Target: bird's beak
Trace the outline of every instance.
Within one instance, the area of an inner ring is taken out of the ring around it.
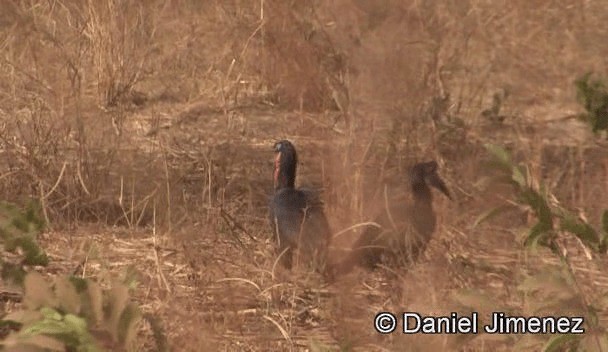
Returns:
[[[437,173],[430,174],[427,180],[429,184],[439,190],[443,193],[448,197],[448,199],[452,200],[451,194],[450,193],[446,185],[442,179],[441,179]]]

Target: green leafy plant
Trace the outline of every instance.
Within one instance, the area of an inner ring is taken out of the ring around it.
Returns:
[[[23,299],[23,309],[11,313],[3,317],[2,321],[19,325],[19,330],[8,335],[0,344],[4,348],[32,346],[54,350],[81,351],[102,351],[100,344],[108,347],[128,349],[133,346],[136,335],[136,328],[141,319],[141,314],[135,303],[130,302],[129,291],[125,285],[117,284],[108,290],[102,290],[101,286],[91,280],[77,279],[64,276],[55,277],[51,284],[40,274],[33,272],[27,275],[24,281],[25,293]]]
[[[608,243],[608,209],[602,213],[601,228],[596,229],[584,219],[577,216],[560,205],[543,184],[534,178],[526,165],[517,165],[513,163],[508,152],[502,148],[494,145],[486,145],[491,158],[491,166],[498,171],[497,178],[503,182],[511,185],[516,196],[516,205],[530,210],[537,222],[525,233],[524,247],[532,250],[542,247],[549,249],[559,260],[558,265],[550,265],[531,273],[526,273],[518,288],[524,295],[529,310],[536,315],[552,315],[567,308],[570,313],[585,317],[586,333],[581,335],[556,335],[549,338],[544,344],[543,351],[579,350],[590,351],[604,351],[608,349],[608,336],[600,323],[598,312],[608,309],[607,292],[599,292],[600,299],[591,299],[581,288],[567,253],[560,244],[559,237],[568,234],[575,236],[588,250],[597,254],[605,254]],[[501,206],[499,211],[492,209],[481,217],[476,224],[504,211],[505,207]],[[519,341],[519,348],[524,348],[524,344],[537,337],[532,336],[523,338]]]
[[[544,185],[533,178],[526,165],[515,165],[507,151],[500,147],[493,145],[486,146],[492,158],[490,165],[498,172],[497,179],[512,186],[516,195],[516,200],[519,205],[528,207],[536,217],[536,222],[528,232],[524,242],[525,247],[535,248],[541,246],[548,248],[557,256],[564,257],[557,242],[558,234],[563,233],[569,233],[575,236],[590,249],[598,253],[605,253],[608,246],[608,210],[604,210],[602,217],[603,228],[597,230],[586,221],[575,215],[555,202],[551,204],[549,195]],[[483,218],[488,218],[499,213],[496,209],[491,209]]]
[[[501,123],[505,120],[506,116],[501,114],[500,113],[505,101],[509,97],[509,92],[506,90],[502,90],[494,93],[491,106],[489,108],[482,111],[481,114],[484,118],[496,123]]]
[[[105,290],[93,280],[71,276],[58,276],[47,278],[35,271],[27,272],[25,266],[47,266],[48,258],[36,241],[36,237],[44,228],[36,203],[32,203],[23,211],[13,205],[2,203],[0,207],[0,239],[3,243],[6,254],[2,256],[2,279],[9,279],[23,287],[22,306],[17,310],[5,315],[0,312],[0,330],[5,338],[0,341],[0,350],[39,351],[85,351],[89,352],[122,349],[131,350],[135,347],[137,328],[142,319],[142,315],[137,305],[131,301],[129,289],[136,286],[133,269],[129,266],[123,281],[115,283],[109,289]],[[159,352],[168,350],[165,336],[160,321],[148,313],[144,318],[150,324]],[[10,256],[10,260],[4,259]]]
[[[608,88],[603,79],[591,77],[593,73],[589,72],[575,80],[575,85],[577,92],[577,99],[583,106],[587,112],[581,116],[584,120],[588,122],[592,128],[593,132],[608,131]]]
[[[37,236],[44,230],[44,222],[40,216],[40,210],[38,204],[32,201],[23,212],[17,206],[4,202],[0,203],[0,239],[5,253],[0,260],[1,274],[2,279],[18,283],[21,283],[26,273],[24,266],[46,266],[48,263],[48,258],[45,253],[39,246],[36,241]]]

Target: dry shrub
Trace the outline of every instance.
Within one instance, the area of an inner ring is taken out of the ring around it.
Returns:
[[[100,102],[106,107],[113,107],[118,105],[120,100],[128,98],[134,87],[147,74],[144,70],[149,68],[152,55],[157,49],[154,44],[156,40],[157,20],[164,13],[160,3],[136,4],[125,1],[111,1],[101,4],[90,0],[84,8],[79,11],[87,19],[82,29],[84,37],[88,39],[91,52],[92,68]]]
[[[324,24],[320,22],[316,12],[317,5],[312,1],[273,1],[265,1],[265,21],[261,38],[263,46],[261,61],[262,76],[279,98],[279,102],[282,106],[294,108],[300,107],[309,111],[322,111],[329,107],[331,96],[326,80],[329,75],[335,75],[346,69],[344,59],[335,47],[325,30]]]
[[[551,96],[553,86],[566,87],[579,66],[603,69],[595,58],[607,49],[601,45],[588,45],[589,38],[602,36],[603,11],[594,11],[595,3],[572,6],[569,2],[537,4],[512,3],[499,9],[489,2],[449,2],[345,1],[330,3],[273,1],[249,3],[237,1],[200,3],[187,1],[128,4],[119,0],[103,4],[66,1],[31,5],[6,3],[3,25],[5,55],[1,84],[5,142],[11,161],[22,160],[13,177],[5,179],[8,186],[27,171],[28,186],[21,189],[7,188],[24,196],[49,192],[60,179],[54,191],[62,190],[63,195],[52,202],[58,208],[104,198],[116,200],[120,195],[120,176],[137,158],[117,151],[135,141],[121,132],[143,133],[134,113],[169,102],[186,102],[201,99],[227,110],[255,98],[277,103],[282,107],[316,111],[336,108],[331,83],[336,81],[349,93],[355,129],[342,136],[328,137],[337,141],[334,151],[345,173],[358,179],[348,180],[337,173],[332,181],[340,194],[357,198],[340,202],[361,211],[364,166],[397,154],[408,159],[456,155],[451,148],[438,149],[445,134],[436,134],[439,120],[457,117],[469,125],[476,124],[494,89],[505,88],[511,92],[507,105]],[[163,158],[157,158],[145,172],[155,176],[148,185],[135,190],[140,200],[158,189],[163,180]],[[547,52],[558,60],[545,68]],[[156,122],[161,118],[155,110],[147,110]],[[371,159],[357,160],[353,155],[365,155]],[[455,136],[462,140],[462,130]]]
[[[227,86],[239,86],[242,75],[233,82],[228,71],[232,53],[242,50],[242,39],[246,31],[235,32],[235,42],[223,42],[220,36],[227,35],[218,24],[231,23],[233,28],[238,28],[238,19],[247,18],[247,14],[230,12],[230,4],[211,3],[203,6],[191,1],[178,2],[175,8],[164,2],[141,3],[135,4],[123,1],[103,2],[60,2],[6,3],[2,31],[6,55],[3,59],[0,110],[3,122],[1,134],[7,171],[3,184],[4,198],[41,197],[52,220],[89,220],[130,223],[138,218],[144,208],[150,209],[154,202],[164,210],[171,204],[167,177],[172,176],[161,151],[167,146],[155,141],[147,145],[135,144],[135,135],[144,133],[141,119],[134,120],[137,113],[152,103],[181,100],[185,101],[202,96],[215,98],[216,104],[222,104]],[[210,83],[202,88],[197,79]],[[176,82],[175,77],[189,77]],[[199,50],[201,56],[190,57]]]

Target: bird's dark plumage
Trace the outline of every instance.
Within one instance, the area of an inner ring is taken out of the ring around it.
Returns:
[[[382,210],[375,220],[382,228],[368,227],[354,245],[352,253],[340,264],[338,271],[345,272],[357,264],[372,268],[382,261],[386,254],[397,254],[396,259],[401,262],[412,263],[423,253],[431,239],[436,227],[436,217],[432,204],[432,194],[430,186],[439,190],[451,200],[451,194],[437,172],[438,164],[434,161],[415,164],[411,169],[409,176],[411,195],[410,199],[402,195],[397,195],[385,188]]]
[[[316,191],[309,189],[295,189],[295,181],[297,164],[298,160],[296,150],[292,143],[286,140],[281,140],[274,145],[274,150],[276,154],[274,172],[274,193],[270,205],[270,220],[278,246],[278,252],[282,255],[281,262],[287,268],[292,268],[294,252],[299,252],[299,262],[311,265],[317,269],[324,271],[327,257],[327,249],[329,245],[331,234],[328,222],[323,210],[323,204]]]

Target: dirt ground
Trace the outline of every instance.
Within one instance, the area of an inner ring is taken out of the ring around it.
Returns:
[[[374,315],[383,311],[440,315],[472,309],[486,315],[493,311],[530,312],[526,298],[519,289],[526,272],[558,265],[558,259],[543,250],[532,253],[523,248],[521,235],[535,223],[528,209],[520,207],[479,224],[475,222],[491,208],[514,201],[513,190],[491,183],[485,143],[506,146],[516,161],[526,163],[535,179],[545,184],[555,201],[597,226],[608,201],[608,143],[574,115],[582,112],[572,81],[589,70],[606,74],[608,8],[600,1],[553,1],[533,2],[345,0],[329,2],[153,1],[149,4],[109,1],[107,6],[90,2],[3,2],[0,18],[5,55],[1,60],[0,99],[2,174],[0,189],[5,199],[17,202],[42,195],[50,228],[39,239],[52,260],[45,274],[74,273],[103,281],[132,271],[138,280],[133,295],[144,311],[160,317],[172,351],[328,351],[539,350],[546,337],[378,334],[373,327]],[[406,171],[415,161],[437,160],[454,201],[436,194],[433,202],[439,224],[425,256],[412,268],[357,269],[329,284],[310,271],[288,272],[276,265],[267,205],[272,191],[272,143],[284,137],[293,141],[299,151],[298,185],[322,188],[326,211],[333,232],[332,259],[342,258],[360,232],[356,224],[367,222],[377,205],[371,201],[384,182],[401,183],[407,193]],[[574,239],[565,245],[583,292],[590,299],[608,291],[607,257],[591,255]],[[141,350],[153,350],[148,328],[143,325]],[[608,314],[600,313],[600,325],[607,326]]]

